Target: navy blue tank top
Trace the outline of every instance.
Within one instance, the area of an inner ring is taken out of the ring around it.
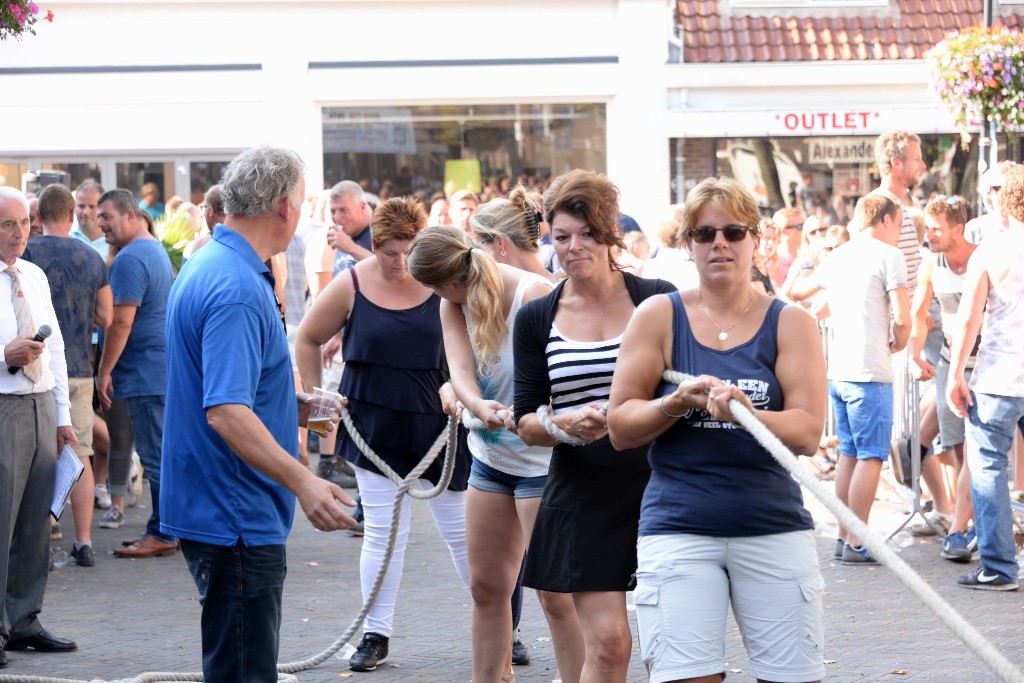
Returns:
[[[408,413],[443,414],[438,390],[448,376],[439,311],[440,298],[434,293],[421,304],[409,309],[396,310],[380,307],[365,297],[360,290],[357,275],[352,271],[355,293],[353,308],[344,328],[342,354],[345,364],[340,390],[343,395],[365,402]]]
[[[747,431],[735,425],[716,420],[703,410],[692,410],[653,442],[648,455],[653,472],[643,498],[639,531],[640,536],[679,533],[724,537],[754,536],[813,529],[811,514],[805,509],[799,485]],[[783,394],[774,371],[777,354],[778,320],[785,303],[773,299],[760,328],[748,342],[723,352],[698,343],[692,333],[680,295],[676,292],[668,294],[673,306],[673,369],[688,375],[712,375],[743,390],[757,410],[782,410]],[[672,393],[673,385],[662,385],[658,395]]]

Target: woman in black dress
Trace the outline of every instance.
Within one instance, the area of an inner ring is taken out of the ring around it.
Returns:
[[[650,474],[645,446],[618,453],[609,443],[604,408],[607,401],[620,339],[637,304],[651,295],[675,290],[671,284],[660,280],[643,280],[617,269],[610,252],[613,246],[623,247],[614,222],[618,214],[617,190],[603,175],[577,169],[556,179],[545,197],[545,216],[551,228],[555,252],[567,277],[551,294],[526,304],[517,316],[514,332],[515,412],[519,435],[526,444],[554,446],[548,478],[528,551],[523,584],[539,590],[571,593],[582,626],[583,672],[561,672],[563,680],[625,682],[632,643],[627,617],[625,595],[636,567],[636,536],[641,498]],[[537,413],[539,406],[550,406],[551,419],[558,428],[588,443],[577,447],[556,441],[542,425]]]

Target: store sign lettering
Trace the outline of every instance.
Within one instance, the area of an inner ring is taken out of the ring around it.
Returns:
[[[857,111],[849,111],[845,112],[792,112],[775,115],[775,119],[781,121],[786,129],[790,131],[820,131],[861,130],[867,128],[869,120],[879,116],[879,112]]]
[[[837,137],[833,138],[812,138],[808,140],[808,149],[807,162],[813,164],[830,165],[836,163],[872,163],[874,159],[874,138],[868,137]]]

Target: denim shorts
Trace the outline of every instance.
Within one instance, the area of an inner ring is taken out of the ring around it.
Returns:
[[[750,660],[750,676],[773,681],[798,682],[823,679],[825,672],[823,661],[823,601],[824,581],[818,569],[818,559],[813,532],[809,530],[752,537],[725,538],[679,534],[640,537],[637,545],[638,565],[633,599],[635,603],[641,654],[653,683],[725,673],[726,610],[730,602]]]
[[[470,486],[482,491],[512,496],[517,499],[536,498],[542,495],[547,479],[547,475],[532,477],[526,477],[509,474],[491,467],[475,457],[472,461],[471,470],[468,482]]]
[[[841,455],[852,456],[860,460],[876,458],[885,462],[889,457],[893,416],[893,387],[892,383],[834,381],[829,380],[829,391],[835,418],[836,434],[839,440],[838,450]]]

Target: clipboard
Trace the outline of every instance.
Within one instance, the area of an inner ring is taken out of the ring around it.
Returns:
[[[65,445],[56,461],[56,473],[54,491],[50,511],[54,520],[59,520],[68,497],[84,471],[84,466],[77,454],[71,446]]]

